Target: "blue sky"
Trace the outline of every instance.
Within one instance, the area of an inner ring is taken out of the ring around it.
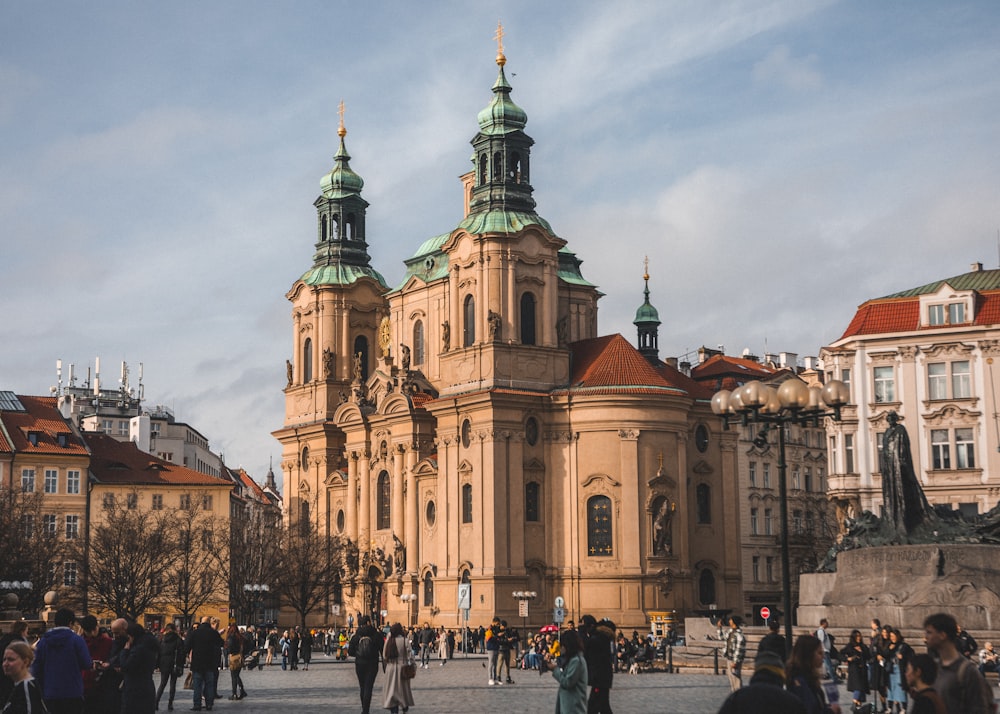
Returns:
[[[532,174],[539,211],[582,259],[584,276],[601,287],[600,331],[635,338],[631,320],[642,299],[643,256],[649,255],[652,299],[661,312],[660,356],[681,356],[702,346],[812,354],[839,336],[862,301],[966,271],[974,260],[997,268],[1000,219],[1000,5],[994,2],[456,2],[181,2],[5,3],[0,30],[0,302],[5,341],[0,354],[0,389],[44,395],[55,382],[55,360],[75,363],[79,375],[100,355],[107,382],[121,360],[144,364],[147,403],[167,405],[208,437],[213,448],[261,480],[280,447],[270,434],[283,420],[284,361],[291,353],[289,286],[311,265],[319,178],[331,168],[336,147],[337,103],[344,99],[351,165],[365,180],[370,250],[375,267],[394,285],[403,275],[402,260],[426,239],[456,226],[478,111],[488,103],[496,73],[494,31],[504,21],[508,76],[533,138]]]

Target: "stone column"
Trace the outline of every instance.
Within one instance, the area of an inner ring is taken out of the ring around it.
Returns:
[[[357,507],[358,496],[357,492],[358,484],[358,453],[353,451],[348,453],[348,482],[346,504],[346,529],[348,537],[356,543],[358,542],[358,518]]]
[[[359,471],[360,487],[360,521],[358,531],[358,544],[362,552],[370,547],[371,494],[370,463],[370,454],[367,450],[363,450],[360,455],[360,467]]]
[[[641,475],[639,479],[623,478],[620,492],[621,496],[620,511],[615,514],[618,532],[621,537],[618,545],[623,574],[638,574],[642,572],[640,555],[642,538],[642,528],[646,521],[643,516],[644,510],[639,502],[639,491],[638,484],[642,479]],[[618,432],[620,443],[620,474],[639,474],[638,448],[639,430],[623,429]],[[633,514],[632,517],[622,517],[623,513]]]
[[[405,476],[405,536],[404,543],[406,547],[406,568],[408,573],[414,573],[418,570],[419,556],[419,506],[420,500],[415,475],[415,471],[418,458],[418,453],[415,443],[407,452],[407,464]]]
[[[403,470],[404,450],[403,445],[394,445],[392,453],[393,458],[391,482],[391,523],[392,533],[402,540],[404,536],[403,530],[404,526],[403,497],[403,480],[404,474]]]

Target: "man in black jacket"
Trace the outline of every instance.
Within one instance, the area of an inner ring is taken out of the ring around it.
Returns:
[[[373,627],[369,616],[362,616],[359,621],[360,626],[348,643],[348,654],[355,658],[356,675],[358,680],[363,714],[369,714],[374,684],[378,669],[380,655],[383,649],[384,641],[382,633]]]
[[[212,711],[217,689],[218,670],[224,644],[220,635],[211,625],[210,618],[206,616],[201,621],[200,625],[189,633],[185,641],[185,652],[190,653],[194,704],[193,711],[200,711],[202,707],[202,698],[204,695],[205,707],[208,711]]]
[[[584,642],[584,657],[587,664],[591,690],[588,702],[588,714],[613,714],[610,704],[610,693],[613,677],[613,655],[615,632],[615,624],[604,618],[599,624],[592,615],[584,615],[581,619],[580,632]]]

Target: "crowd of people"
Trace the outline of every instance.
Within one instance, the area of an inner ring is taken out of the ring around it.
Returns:
[[[993,692],[983,673],[998,670],[998,658],[989,642],[978,652],[976,642],[947,612],[928,616],[923,624],[926,653],[917,653],[898,629],[873,619],[868,636],[855,628],[842,648],[837,646],[824,618],[814,634],[798,636],[786,660],[786,641],[772,619],[770,634],[761,639],[754,662],[754,673],[747,687],[742,684],[742,665],[747,650],[740,617],[729,618],[729,631],[725,634],[727,669],[733,691],[718,714],[754,713],[781,714],[901,713],[922,714],[989,714],[995,711]],[[840,668],[833,663],[842,663],[846,673],[846,687],[852,698],[850,709],[839,701]]]

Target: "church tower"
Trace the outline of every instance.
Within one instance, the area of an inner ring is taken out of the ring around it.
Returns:
[[[378,326],[387,313],[383,296],[388,288],[382,276],[369,265],[365,221],[368,204],[361,195],[364,182],[351,168],[345,142],[346,133],[341,102],[338,132],[340,140],[333,169],[320,180],[321,193],[314,203],[317,213],[317,239],[312,267],[295,282],[286,297],[292,304],[293,331],[292,358],[286,362],[286,411],[284,428],[273,433],[283,445],[282,469],[284,473],[289,517],[293,520],[306,517],[321,524],[316,504],[327,476],[342,462],[343,436],[332,424],[333,413],[375,366],[374,348]]]
[[[658,312],[649,299],[650,294],[648,283],[650,277],[648,271],[648,259],[646,257],[644,277],[645,284],[644,293],[644,303],[638,308],[633,324],[637,327],[638,347],[639,351],[651,364],[656,365],[660,363],[658,352],[658,328],[661,323],[658,317]]]

